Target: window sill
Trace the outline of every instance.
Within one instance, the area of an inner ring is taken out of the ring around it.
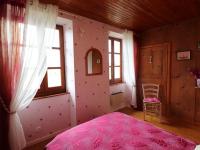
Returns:
[[[120,82],[118,83],[112,83],[111,82],[110,87],[115,86],[121,85],[126,83],[124,82]]]
[[[42,99],[53,97],[65,95],[70,94],[69,92],[65,92],[65,93],[54,94],[50,95],[37,97],[33,98],[33,100],[37,100]]]

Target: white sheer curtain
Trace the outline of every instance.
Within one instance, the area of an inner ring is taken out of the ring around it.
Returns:
[[[22,110],[30,104],[36,93],[41,83],[47,69],[47,52],[52,46],[51,44],[53,39],[54,29],[55,29],[57,13],[58,11],[56,6],[40,4],[38,0],[33,0],[27,2],[25,21],[25,23],[20,25],[24,26],[23,27],[23,35],[21,51],[21,65],[20,76],[17,80],[17,86],[15,92],[14,90],[14,95],[11,102],[10,111],[16,113],[10,114],[10,126],[9,135],[10,145],[12,150],[20,150],[25,147],[26,143],[24,134],[23,130],[18,114],[18,112]]]
[[[136,85],[135,76],[134,53],[134,44],[133,46],[134,41],[133,37],[133,33],[132,31],[128,31],[126,30],[123,34],[123,79],[126,84],[125,87],[125,95],[131,104],[132,105],[135,107],[137,107],[136,98]]]

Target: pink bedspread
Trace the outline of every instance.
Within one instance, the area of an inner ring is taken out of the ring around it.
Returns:
[[[120,113],[116,112],[114,113],[108,114],[92,120],[75,127],[60,134],[56,137],[46,146],[47,150],[91,150],[95,149],[100,150],[192,150],[195,148],[196,144],[193,142],[163,130],[143,121],[140,121],[130,116]]]

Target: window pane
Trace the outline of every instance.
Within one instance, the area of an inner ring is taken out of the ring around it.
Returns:
[[[111,80],[111,67],[109,67],[109,80]]]
[[[120,66],[121,62],[120,64],[120,54],[114,54],[114,66]]]
[[[60,50],[49,50],[48,53],[47,61],[48,67],[60,67],[61,66],[60,61]]]
[[[53,47],[60,47],[60,41],[59,34],[59,30],[55,30],[54,35],[53,43]]]
[[[109,54],[109,66],[111,66],[111,54]]]
[[[59,69],[48,69],[47,73],[48,79],[48,87],[55,87],[63,85],[61,83],[61,70]]]
[[[114,53],[120,53],[120,42],[118,41],[114,41]]]
[[[109,48],[109,52],[111,52],[111,40],[109,40],[108,43]]]
[[[121,74],[120,76],[120,67],[114,67],[114,78],[116,79],[120,78]]]
[[[20,32],[20,42],[18,43],[23,44],[23,39],[24,41],[23,37],[24,39],[24,31],[23,33],[24,29],[24,24],[20,23],[18,25]]]
[[[32,37],[30,38],[26,38],[25,43],[26,46],[35,47],[36,47],[37,44],[39,39],[38,39],[37,30],[36,26],[32,25],[27,25],[26,33],[26,37]]]

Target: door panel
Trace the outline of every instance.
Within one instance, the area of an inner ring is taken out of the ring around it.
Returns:
[[[153,47],[152,50],[152,58],[153,56],[152,63],[153,66],[152,73],[154,76],[154,77],[161,78],[162,76],[163,60],[163,49],[162,51],[163,47],[161,46],[156,46],[158,47]]]
[[[139,53],[140,51],[139,60],[139,69],[138,88],[139,101],[138,103],[139,109],[142,109],[142,103],[143,99],[142,90],[142,83],[155,83],[160,85],[160,89],[159,96],[164,107],[163,108],[163,114],[166,114],[167,112],[167,106],[168,90],[167,90],[169,82],[167,78],[168,78],[169,73],[168,69],[169,63],[169,48],[168,44],[158,44],[160,45],[155,45],[143,47],[140,48]]]
[[[151,48],[143,48],[139,51],[141,51],[141,56],[140,54],[141,59],[138,60],[140,60],[140,64],[139,62],[141,68],[146,68],[141,70],[140,70],[139,74],[140,72],[139,76],[146,77],[148,77],[152,72],[152,64],[150,62],[150,56],[152,55],[151,52],[152,54]]]

